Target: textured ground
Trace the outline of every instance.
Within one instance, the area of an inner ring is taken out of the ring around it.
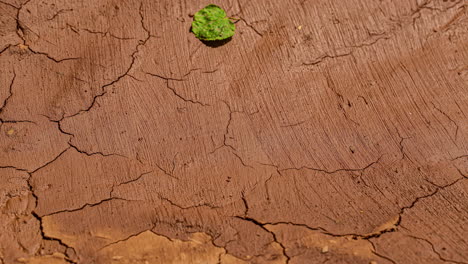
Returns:
[[[240,18],[234,38],[226,44],[215,48],[204,45],[189,32],[192,14],[210,2],[182,0],[78,0],[0,0],[0,263],[60,264],[65,263],[223,263],[315,263],[412,264],[468,263],[468,0],[294,0],[216,1],[233,17]]]

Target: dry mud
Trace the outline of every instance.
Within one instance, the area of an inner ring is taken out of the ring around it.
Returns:
[[[303,263],[412,264],[468,263],[468,8],[466,0],[378,0],[292,0],[218,1],[230,16],[238,18],[236,35],[226,44],[215,48],[204,45],[189,33],[192,14],[210,2],[179,0],[79,0],[0,0],[0,263],[58,264],[69,263],[223,263]]]

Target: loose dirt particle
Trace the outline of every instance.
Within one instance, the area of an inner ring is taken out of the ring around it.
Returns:
[[[22,50],[27,50],[29,47],[26,45],[22,44],[18,44],[18,47]]]

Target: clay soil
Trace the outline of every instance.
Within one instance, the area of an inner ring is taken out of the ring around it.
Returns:
[[[464,0],[240,0],[214,1],[237,20],[237,31],[232,40],[216,47],[206,45],[189,33],[193,13],[212,2],[183,0],[0,0],[0,264],[39,264],[90,263],[115,264],[192,263],[209,264],[284,263],[417,264],[468,263],[468,2]]]

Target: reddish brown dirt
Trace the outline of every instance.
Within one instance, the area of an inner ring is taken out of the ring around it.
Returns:
[[[291,263],[348,263],[367,264],[468,263],[468,2],[464,0],[348,0],[292,0],[218,1],[229,15],[240,18],[233,40],[217,48],[204,45],[189,32],[191,16],[210,1],[129,0],[81,1],[39,0],[0,0],[0,263],[45,264],[80,263]]]

